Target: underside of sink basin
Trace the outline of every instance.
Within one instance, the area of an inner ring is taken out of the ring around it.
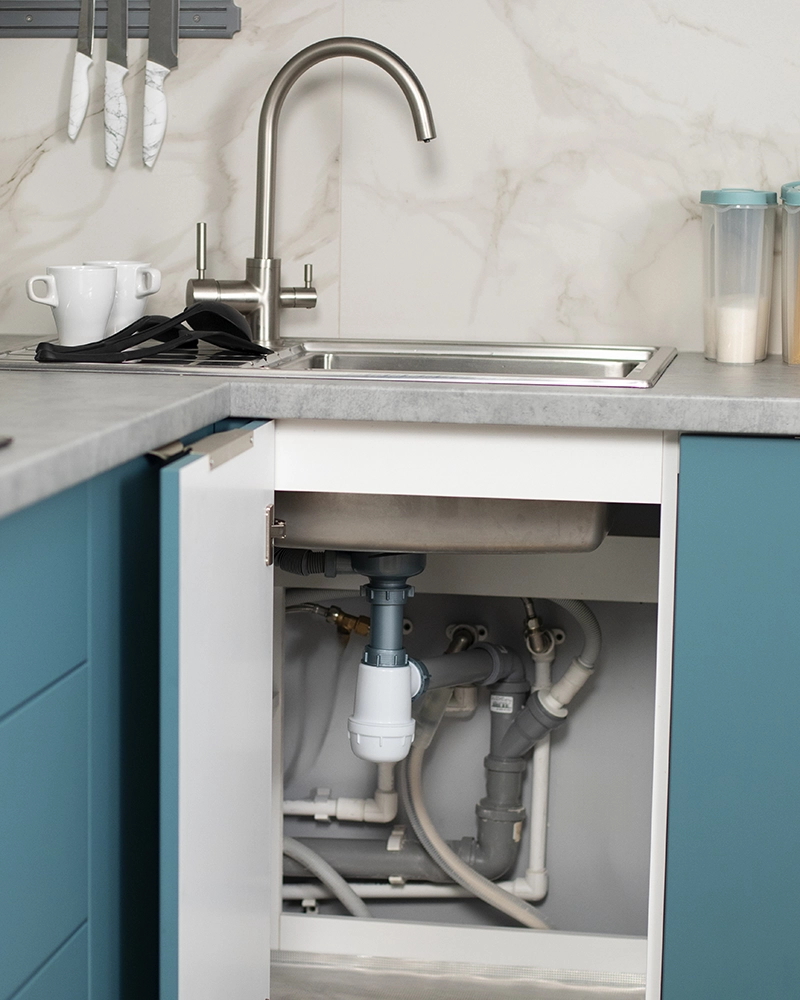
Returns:
[[[311,549],[335,549],[349,551],[459,552],[523,553],[528,552],[587,552],[597,548],[607,533],[607,504],[599,502],[334,493],[281,491],[275,497],[276,515],[287,525],[281,547]]]

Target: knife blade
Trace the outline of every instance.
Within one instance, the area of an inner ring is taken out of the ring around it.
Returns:
[[[153,166],[160,150],[166,128],[167,112],[164,82],[170,71],[178,66],[177,54],[180,0],[151,0],[149,19],[149,40],[145,76],[143,147],[143,161],[148,168]]]
[[[126,135],[128,120],[128,109],[123,84],[127,71],[128,0],[108,0],[107,21],[107,39],[104,102],[105,150],[106,163],[113,168],[117,164]]]
[[[91,65],[94,36],[95,0],[81,0],[79,15],[78,38],[73,70],[68,127],[68,135],[71,140],[75,140],[84,120],[88,106],[89,94],[88,72]]]

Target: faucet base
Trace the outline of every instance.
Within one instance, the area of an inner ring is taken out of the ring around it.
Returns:
[[[280,288],[281,260],[277,258],[247,258],[246,263],[246,275],[244,280],[219,280],[207,278],[192,279],[186,285],[186,306],[208,302],[224,303],[233,307],[247,317],[254,341],[274,351],[279,350],[283,345],[280,335],[279,313],[281,308],[315,308],[318,297],[310,279],[310,267],[306,268],[308,276],[304,287]]]

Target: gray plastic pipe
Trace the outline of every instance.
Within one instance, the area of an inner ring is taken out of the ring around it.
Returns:
[[[343,600],[360,597],[360,590],[356,589],[350,590],[320,589],[292,588],[287,590],[287,600],[294,604],[315,603],[326,601]]]
[[[535,929],[549,929],[547,925],[533,907],[477,873],[461,860],[441,837],[436,830],[424,804],[421,775],[425,749],[421,746],[412,748],[405,771],[410,801],[414,808],[408,812],[408,817],[420,842],[429,854],[452,879],[476,896],[525,926]]]
[[[428,688],[433,689],[468,685],[472,684],[491,685],[508,679],[524,680],[524,667],[518,655],[513,651],[499,645],[480,643],[463,652],[424,658],[423,664],[429,675]]]
[[[535,929],[549,929],[534,908],[482,876],[461,860],[438,833],[427,811],[422,790],[422,765],[425,752],[434,738],[449,699],[449,690],[431,692],[421,706],[418,719],[417,739],[405,766],[401,770],[401,788],[408,818],[420,842],[432,859],[456,882],[476,896],[525,926]],[[503,822],[496,825],[508,828],[509,823]]]
[[[321,857],[306,845],[292,838],[285,837],[283,843],[283,854],[296,861],[319,879],[353,916],[363,918],[368,918],[372,915],[363,900],[358,896],[341,876]]]

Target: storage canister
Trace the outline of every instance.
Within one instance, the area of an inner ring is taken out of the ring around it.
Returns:
[[[762,360],[766,357],[769,323],[777,193],[742,188],[701,191],[703,235],[703,281],[705,357],[722,363],[749,364]]]
[[[800,181],[783,185],[781,189],[781,198],[783,205],[781,294],[782,292],[782,351],[784,363],[792,364],[800,364],[800,303],[797,298],[800,293],[800,282],[797,277],[800,266]]]

